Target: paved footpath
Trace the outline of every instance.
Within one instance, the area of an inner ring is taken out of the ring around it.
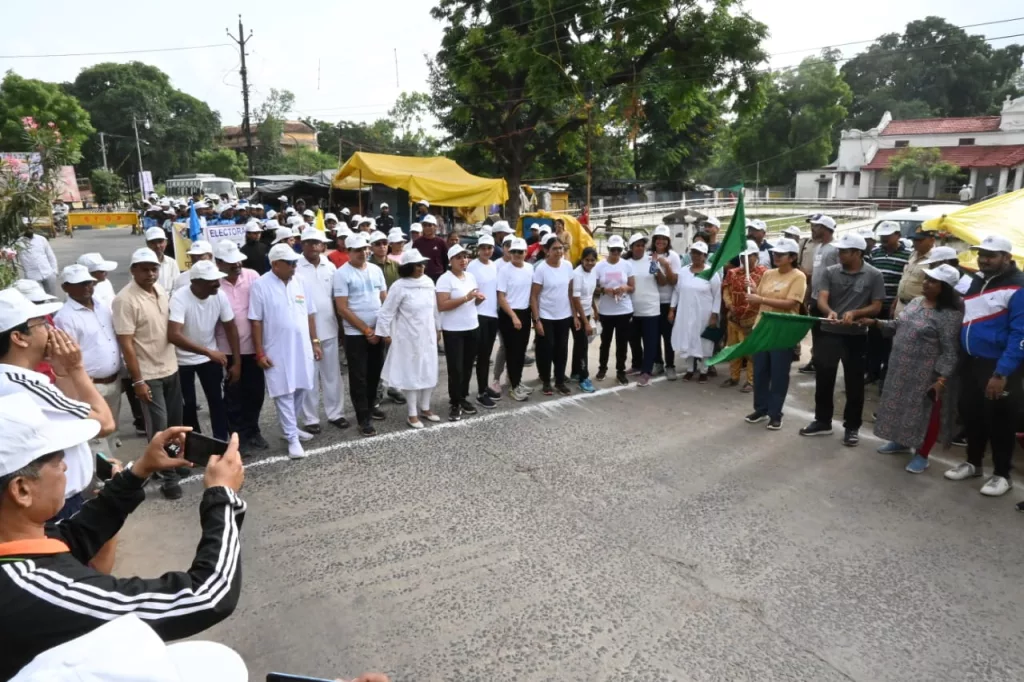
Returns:
[[[903,473],[906,458],[877,455],[868,424],[860,448],[846,449],[834,438],[800,439],[796,429],[809,419],[811,381],[795,374],[784,430],[774,433],[742,422],[750,397],[715,385],[657,382],[648,389],[608,387],[588,397],[535,398],[466,420],[413,432],[400,423],[404,408],[388,405],[381,437],[365,440],[325,433],[312,443],[310,459],[284,461],[270,405],[265,411],[274,451],[250,464],[244,494],[250,505],[244,528],[244,591],[237,613],[205,635],[236,648],[248,662],[253,681],[276,669],[330,678],[381,668],[397,680],[769,680],[858,681],[1017,680],[1024,678],[1024,593],[1020,588],[1023,517],[1012,510],[1021,493],[993,500],[978,495],[979,482],[953,484],[943,479],[941,461],[921,477]],[[154,494],[130,519],[122,535],[117,574],[150,574],[187,567],[198,539],[197,508],[202,484],[186,483],[184,499],[171,503]],[[112,240],[104,255],[127,262],[116,250],[127,237],[98,232],[86,239]],[[938,455],[948,461],[963,455],[956,450]]]

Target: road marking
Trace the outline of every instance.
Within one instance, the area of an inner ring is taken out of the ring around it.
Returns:
[[[455,422],[447,421],[430,425],[421,430],[406,429],[389,432],[373,437],[362,437],[358,439],[346,440],[307,450],[305,459],[328,454],[344,449],[355,449],[377,445],[381,443],[420,437],[443,430],[472,426],[508,417],[529,414],[546,413],[553,414],[561,409],[575,405],[594,398],[639,388],[636,383],[631,383],[598,390],[592,393],[582,393],[534,403],[524,407],[498,411],[492,411]],[[265,466],[291,460],[287,455],[278,455],[248,463],[243,467],[248,471]],[[195,474],[180,480],[181,485],[203,480],[203,474]],[[663,376],[651,380],[652,384],[667,380]]]

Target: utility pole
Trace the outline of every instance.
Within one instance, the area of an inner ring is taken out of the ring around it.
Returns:
[[[240,15],[239,13],[238,35],[237,39],[228,30],[227,35],[238,45],[240,53],[240,74],[242,85],[243,107],[243,115],[242,128],[246,142],[246,154],[248,162],[248,171],[250,178],[250,193],[255,191],[253,176],[254,170],[252,135],[250,118],[249,91],[247,78],[246,55],[245,49],[247,42],[252,38],[252,30],[246,37]]]
[[[591,121],[592,101],[588,101],[586,105],[587,120],[586,127],[586,197],[585,210],[588,217],[588,223],[590,218],[590,211],[592,196],[592,159],[591,146],[592,128]],[[594,229],[588,226],[588,231]]]
[[[103,164],[103,168],[106,172],[108,169],[106,150],[105,139],[104,140],[105,133],[101,132],[100,131],[99,136]]]
[[[139,169],[139,181],[140,199],[145,200],[143,181],[143,174],[144,170],[141,152],[141,145],[138,130],[138,120],[133,112],[133,127],[135,139],[137,154]],[[149,128],[150,124],[149,120],[145,118],[144,124],[147,129]]]

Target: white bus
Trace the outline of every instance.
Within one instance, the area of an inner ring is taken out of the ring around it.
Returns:
[[[191,196],[197,194],[204,196],[219,196],[226,193],[231,199],[238,199],[238,191],[235,183],[232,179],[217,177],[211,174],[186,174],[174,176],[165,182],[165,191],[168,196],[181,197]]]

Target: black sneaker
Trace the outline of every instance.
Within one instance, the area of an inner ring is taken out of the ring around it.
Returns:
[[[365,437],[372,437],[377,435],[377,432],[371,421],[368,421],[360,426],[360,434]]]
[[[176,500],[181,498],[183,494],[180,484],[176,481],[164,482],[160,487],[161,494],[167,499],[172,500]]]
[[[339,429],[345,429],[349,428],[350,424],[343,416],[339,418],[334,420],[330,420],[329,423]]]
[[[493,409],[497,406],[495,402],[488,393],[483,393],[477,395],[476,401],[479,405],[486,409]]]
[[[402,392],[394,388],[388,388],[386,392],[388,397],[396,404],[401,405],[407,404],[407,400]]]
[[[831,435],[833,432],[831,424],[814,421],[806,427],[800,429],[799,434],[803,436],[812,436]]]
[[[967,447],[967,440],[965,432],[960,432],[953,437],[951,443],[953,446],[962,447]]]
[[[629,381],[625,372],[626,371],[616,371],[616,378],[618,385],[628,385]]]
[[[554,392],[552,387],[550,383],[544,383],[542,387],[542,391],[543,395],[548,396],[552,396]]]
[[[778,418],[774,418],[770,419],[768,424],[766,428],[774,431],[781,430],[782,426],[782,417]]]
[[[564,384],[556,384],[555,389],[560,395],[565,396],[571,395],[572,391]]]
[[[460,406],[463,413],[467,415],[474,415],[478,413],[478,411],[469,400],[464,399],[460,402]]]
[[[462,411],[461,406],[455,405],[450,407],[449,416],[449,421],[460,421],[462,418]]]
[[[859,433],[858,429],[844,429],[844,437],[842,441],[843,445],[849,447],[853,447],[859,445]]]
[[[263,438],[261,434],[255,434],[248,439],[247,443],[250,447],[261,450],[265,450],[269,448],[269,443]]]
[[[817,371],[813,363],[814,362],[810,362],[805,365],[799,368],[798,372],[802,374],[813,374]]]
[[[484,394],[488,396],[492,401],[499,401],[503,395],[499,392],[493,390],[489,387],[485,389]]]
[[[379,407],[375,407],[371,413],[371,418],[375,420],[381,421],[386,419],[386,414]]]
[[[309,424],[302,427],[306,432],[316,435],[320,434],[322,431],[320,424]]]
[[[599,369],[595,377],[595,381],[602,381],[606,378],[607,374],[607,369]]]
[[[745,417],[745,420],[747,423],[754,424],[762,422],[768,419],[768,415],[764,413],[759,411],[755,411]]]
[[[526,355],[524,359],[524,366],[532,366],[535,364],[535,360],[534,356]]]

